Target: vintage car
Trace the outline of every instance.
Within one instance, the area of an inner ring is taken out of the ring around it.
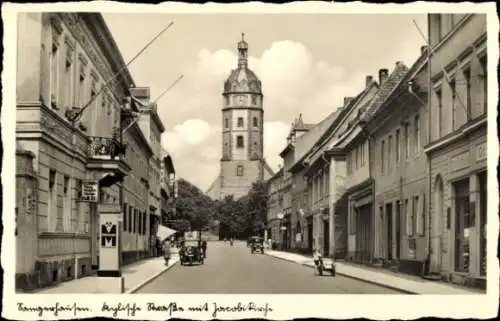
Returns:
[[[262,237],[256,236],[252,236],[249,242],[252,254],[256,252],[258,252],[262,254],[264,253],[264,240]]]
[[[184,238],[183,243],[179,251],[179,256],[181,265],[185,265],[187,264],[192,265],[195,263],[204,264],[204,260],[201,245],[201,239],[199,231],[189,231],[184,234]]]

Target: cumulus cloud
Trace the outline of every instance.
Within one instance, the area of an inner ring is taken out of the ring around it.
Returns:
[[[265,121],[264,128],[264,152],[269,164],[276,170],[281,162],[279,152],[284,148],[291,121],[302,112],[304,121],[317,123],[342,104],[344,96],[354,96],[362,89],[364,75],[349,73],[338,66],[331,65],[325,61],[316,59],[301,43],[290,41],[278,41],[273,43],[258,57],[249,56],[249,66],[262,81],[264,96]],[[175,156],[178,175],[189,180],[205,190],[218,175],[221,152],[221,139],[220,135],[222,94],[223,84],[232,69],[237,68],[237,53],[227,50],[210,51],[204,48],[199,53],[197,62],[184,74],[184,78],[165,99],[165,107],[158,110],[164,122],[177,124],[163,135],[163,146]]]

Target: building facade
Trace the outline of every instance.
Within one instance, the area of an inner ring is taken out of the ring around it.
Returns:
[[[264,118],[262,84],[256,75],[248,66],[248,44],[243,38],[238,44],[238,68],[233,70],[224,84],[222,115],[222,157],[220,163],[220,174],[206,193],[214,199],[222,199],[228,195],[233,195],[236,199],[246,195],[256,181],[266,180],[274,174],[264,159],[263,150],[263,144]]]
[[[278,247],[282,243],[281,234],[281,228],[280,215],[283,209],[283,196],[282,192],[283,188],[283,169],[281,168],[275,175],[268,180],[268,192],[267,217],[267,229],[265,235],[265,239],[271,239],[273,244],[274,244]]]
[[[381,91],[384,87],[392,93],[384,97],[378,96],[380,103],[379,107],[364,115],[365,128],[373,144],[372,150],[371,171],[375,184],[375,238],[374,261],[386,267],[403,272],[420,275],[428,254],[428,243],[429,239],[426,203],[429,199],[428,190],[428,161],[422,147],[426,145],[427,111],[428,70],[426,47],[422,47],[421,55],[409,70],[400,65],[401,72],[398,76],[395,72],[388,80],[394,83],[381,83]]]
[[[164,155],[161,143],[161,135],[166,130],[157,112],[157,104],[150,101],[150,91],[148,87],[141,88],[135,88],[131,89],[132,95],[137,101],[138,105],[141,105],[139,112],[138,123],[140,128],[147,140],[153,152],[152,156],[149,160],[149,170],[148,185],[149,189],[148,202],[148,217],[149,223],[146,227],[149,231],[149,252],[152,256],[156,243],[156,239],[157,227],[161,220],[161,159]]]
[[[163,155],[161,159],[161,167],[160,171],[161,175],[161,191],[162,195],[161,202],[161,209],[162,213],[161,220],[162,225],[167,226],[171,225],[169,220],[175,220],[176,216],[176,206],[175,202],[177,195],[177,189],[176,174],[173,160],[170,154],[165,150],[163,150]]]
[[[433,53],[429,61],[431,91],[429,95],[430,106],[429,119],[430,142],[423,149],[430,159],[430,181],[431,245],[431,270],[445,279],[460,284],[486,284],[486,240],[487,208],[487,140],[486,136],[487,116],[487,79],[486,14],[430,14],[428,18],[429,22],[429,40]]]
[[[19,261],[17,265],[16,287],[27,289],[36,288],[88,275],[99,265],[99,217],[108,209],[120,213],[122,196],[121,180],[132,170],[123,157],[125,150],[121,134],[122,120],[128,116],[124,115],[122,103],[129,95],[128,88],[135,86],[123,60],[101,15],[96,13],[41,13],[22,13],[18,15],[18,48],[17,75],[16,138],[18,150],[28,152],[32,155],[33,175],[36,179],[36,189],[31,190],[29,197],[32,201],[30,208],[17,203],[19,221],[30,222],[24,226],[25,231],[18,234],[17,256],[32,253],[29,259]],[[112,85],[105,86],[105,81],[115,75],[116,70],[124,69]],[[31,239],[33,243],[27,244],[26,239]]]

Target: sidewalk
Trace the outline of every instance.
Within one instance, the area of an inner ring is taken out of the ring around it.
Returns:
[[[178,255],[174,254],[168,266],[166,266],[163,256],[147,259],[127,265],[122,268],[122,276],[124,279],[124,292],[127,294],[133,293],[137,291],[145,285],[149,283],[176,264],[179,260]],[[83,278],[65,282],[62,282],[52,287],[40,289],[29,293],[38,294],[50,294],[83,293],[104,293],[96,289],[95,284],[99,281],[99,277],[95,276],[82,277]]]
[[[342,276],[356,279],[393,289],[409,294],[460,294],[464,295],[477,294],[484,294],[485,292],[478,290],[465,288],[440,282],[436,282],[425,280],[417,276],[405,275],[387,270],[381,271],[377,269],[373,268],[358,266],[354,264],[336,261],[336,274]],[[314,267],[313,259],[303,255],[279,251],[267,250],[265,254],[284,260],[301,264],[310,267]]]

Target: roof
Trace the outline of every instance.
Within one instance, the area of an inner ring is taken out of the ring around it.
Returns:
[[[388,77],[387,80],[380,85],[378,90],[374,97],[367,106],[363,115],[362,118],[365,121],[373,116],[379,109],[384,102],[391,94],[394,90],[400,83],[407,73],[409,69],[405,66],[403,62],[398,61],[395,68],[392,72]]]
[[[248,68],[236,68],[238,69],[233,69],[224,84],[224,94],[231,93],[239,93],[237,92],[246,93],[250,92],[262,94],[262,85],[256,74],[252,70]]]

